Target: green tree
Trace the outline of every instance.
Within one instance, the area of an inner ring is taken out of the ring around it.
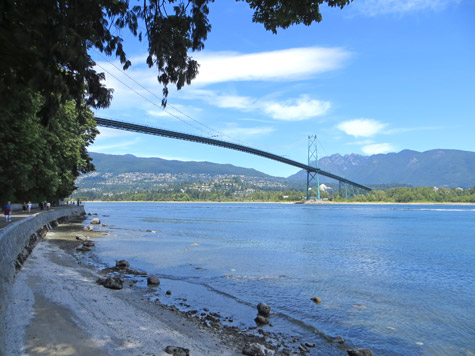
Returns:
[[[7,105],[0,107],[0,139],[4,146],[0,152],[0,183],[2,187],[0,194],[0,201],[11,200],[17,201],[40,200],[46,199],[53,200],[70,195],[75,188],[74,182],[78,175],[94,169],[86,150],[87,145],[91,143],[96,135],[95,124],[92,113],[85,108],[81,109],[82,120],[78,120],[78,112],[76,104],[71,101],[61,105],[45,126],[38,115],[41,110],[45,101],[42,96],[29,90],[14,93],[13,98]]]

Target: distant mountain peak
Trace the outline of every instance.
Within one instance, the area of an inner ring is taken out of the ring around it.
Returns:
[[[446,149],[437,149],[421,152],[406,149],[397,153],[379,154],[367,156],[352,153],[343,155],[335,154],[319,159],[319,168],[362,184],[400,184],[417,186],[475,187],[475,152]],[[301,171],[287,179],[301,181],[306,179],[306,171]],[[322,177],[320,182],[330,182],[327,177]]]

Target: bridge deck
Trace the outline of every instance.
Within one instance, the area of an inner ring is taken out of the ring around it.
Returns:
[[[263,157],[303,169],[309,172],[314,172],[364,190],[372,190],[370,188],[347,179],[323,170],[303,164],[299,162],[261,150],[246,146],[196,135],[187,134],[169,130],[161,129],[130,123],[95,117],[98,126],[118,129],[153,135],[207,144],[257,155]]]

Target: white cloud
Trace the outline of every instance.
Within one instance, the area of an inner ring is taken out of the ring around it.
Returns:
[[[354,120],[348,121],[340,123],[337,128],[343,131],[347,134],[356,137],[370,137],[376,134],[381,132],[387,125],[378,121],[370,119],[356,119]]]
[[[330,102],[312,99],[306,96],[303,96],[298,99],[288,100],[283,102],[271,101],[265,101],[259,104],[263,110],[263,111],[275,119],[289,121],[300,121],[325,114],[329,110],[331,106]]]
[[[384,153],[393,152],[395,151],[395,149],[391,144],[387,143],[382,143],[380,144],[373,144],[362,147],[362,151],[368,155]]]
[[[425,11],[429,10],[436,11],[441,11],[452,4],[456,4],[460,2],[460,0],[364,0],[355,2],[355,8],[359,10],[360,12],[370,16],[374,16],[382,14],[401,14],[419,11]]]
[[[248,97],[233,95],[218,95],[214,97],[214,101],[208,101],[209,103],[221,108],[231,108],[238,109],[246,111],[255,106],[256,100],[252,98]]]
[[[391,129],[384,132],[387,134],[398,134],[411,132],[424,131],[433,131],[447,129],[443,126],[427,126],[425,127],[421,127],[403,128],[399,128]]]
[[[275,51],[245,54],[230,52],[206,52],[198,53],[196,58],[200,65],[199,74],[193,83],[197,85],[204,85],[232,81],[283,81],[299,79],[308,79],[313,75],[337,69],[341,67],[346,59],[350,56],[349,52],[341,48],[305,47],[307,48],[295,48]]]
[[[288,99],[284,101],[274,100],[258,99],[244,96],[223,94],[209,90],[200,89],[187,92],[188,99],[200,99],[211,105],[222,108],[227,108],[236,109],[245,112],[259,111],[263,112],[271,118],[278,120],[291,121],[300,121],[323,115],[327,113],[331,106],[330,102],[321,100],[313,99],[305,94],[298,98]]]

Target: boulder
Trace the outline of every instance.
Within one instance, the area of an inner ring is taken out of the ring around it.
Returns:
[[[147,284],[150,285],[157,285],[157,287],[160,283],[160,281],[158,277],[153,275],[147,278]]]
[[[85,240],[87,241],[83,241],[82,244],[83,246],[90,247],[95,246],[95,242],[90,240]]]
[[[261,315],[258,315],[255,319],[256,324],[261,325],[265,325],[269,324],[269,322],[268,318],[265,317]]]
[[[123,288],[123,282],[119,277],[113,276],[109,276],[103,279],[98,279],[97,282],[98,284],[102,285],[107,288],[119,290]]]
[[[306,347],[305,345],[301,344],[300,344],[298,348],[298,350],[302,353],[308,353],[309,351]]]
[[[351,349],[347,350],[348,355],[351,356],[373,356],[373,354],[371,350],[370,349],[360,348],[358,349]]]
[[[166,293],[167,297],[168,296],[172,294],[171,290],[167,290]]]
[[[116,262],[116,268],[123,269],[128,269],[130,267],[130,263],[128,261],[124,260],[119,260],[117,261]]]
[[[102,224],[103,227],[107,227],[109,225],[106,223],[102,223]]]
[[[310,299],[317,304],[319,304],[323,301],[318,297],[314,297]]]
[[[93,231],[93,226],[91,225],[84,227],[84,231]]]
[[[76,248],[76,251],[81,252],[86,252],[91,251],[91,248],[87,246],[83,245],[83,246]]]
[[[274,351],[268,349],[264,346],[260,344],[256,343],[249,343],[251,344],[246,344],[242,352],[244,355],[251,356],[272,356],[274,355]]]
[[[258,314],[263,316],[265,317],[269,317],[270,315],[271,308],[265,303],[259,303],[257,307],[258,311]]]
[[[190,354],[189,349],[187,349],[180,347],[172,346],[168,346],[165,348],[165,352],[173,356],[189,356]]]
[[[101,223],[99,218],[94,218],[89,222],[92,224],[99,224]]]
[[[81,234],[75,236],[76,240],[85,241],[89,240],[87,239],[89,238]]]

